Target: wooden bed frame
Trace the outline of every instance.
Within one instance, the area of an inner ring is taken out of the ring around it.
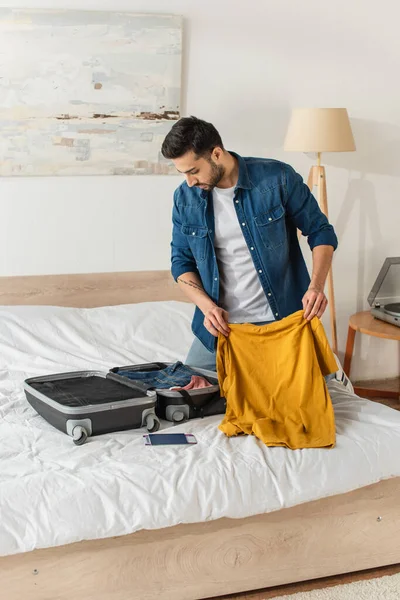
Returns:
[[[0,558],[0,588],[6,600],[69,600],[73,597],[93,600],[194,600],[241,592],[400,563],[400,476],[348,493],[325,498],[283,510],[238,520],[223,519],[150,531],[144,530],[126,536],[83,542]],[[167,271],[0,278],[0,305],[32,304],[89,307],[161,300],[185,300]]]

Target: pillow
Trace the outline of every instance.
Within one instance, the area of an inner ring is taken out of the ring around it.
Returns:
[[[0,307],[0,371],[11,374],[16,379],[26,376],[60,372],[93,369],[107,370],[112,367],[156,361],[174,362],[185,358],[193,339],[190,325],[194,308],[189,302],[165,301],[85,309],[47,306],[26,306]]]

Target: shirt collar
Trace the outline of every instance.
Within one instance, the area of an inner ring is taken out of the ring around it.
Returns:
[[[235,188],[248,189],[252,189],[253,186],[250,180],[245,160],[239,155],[233,151],[229,151],[231,155],[237,159],[239,168],[239,172],[238,181]]]

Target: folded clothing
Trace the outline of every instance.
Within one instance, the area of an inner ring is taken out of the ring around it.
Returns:
[[[118,375],[126,377],[132,380],[137,380],[153,388],[160,389],[169,389],[172,387],[178,387],[182,388],[190,384],[193,376],[204,378],[204,376],[179,361],[163,369],[146,371],[130,371],[121,369],[116,371]]]
[[[213,386],[212,385],[212,384],[203,377],[195,375],[193,375],[191,379],[190,383],[183,387],[171,387],[170,390],[189,390],[200,389]]]

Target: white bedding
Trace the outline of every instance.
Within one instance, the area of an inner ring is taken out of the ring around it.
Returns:
[[[165,302],[93,309],[38,307],[0,308],[0,556],[84,540],[127,534],[142,529],[156,529],[182,523],[198,522],[226,517],[239,518],[280,509],[327,496],[346,492],[400,474],[400,413],[379,404],[357,398],[339,382],[331,381],[329,387],[335,409],[338,442],[334,449],[292,450],[266,447],[254,437],[227,438],[216,428],[222,417],[217,416],[176,426],[174,430],[194,433],[198,440],[197,446],[163,447],[144,447],[142,429],[93,437],[83,446],[75,447],[70,438],[45,422],[27,403],[22,388],[23,379],[35,375],[81,369],[108,369],[113,366],[157,360],[173,361],[183,359],[192,340],[190,329],[192,306],[183,303]]]

